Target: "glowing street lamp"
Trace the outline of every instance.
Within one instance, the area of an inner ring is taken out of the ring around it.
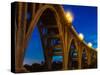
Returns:
[[[84,36],[81,32],[79,35],[79,39],[82,40],[84,39]]]
[[[92,43],[90,41],[88,44],[89,47],[92,47]]]
[[[65,15],[67,19],[68,23],[72,23],[73,19],[73,17],[72,13],[68,11],[68,12],[65,13]]]

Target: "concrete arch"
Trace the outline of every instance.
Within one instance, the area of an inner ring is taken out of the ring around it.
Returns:
[[[69,41],[68,51],[68,55],[69,54],[71,43],[74,41],[75,46],[78,52],[78,45],[75,39],[74,38],[70,38],[72,39]]]
[[[35,16],[31,23],[27,33],[26,34],[26,39],[28,39],[28,38],[32,32],[32,31],[40,18],[43,13],[46,9],[50,9],[53,13],[55,16],[57,22],[60,20],[56,10],[55,10],[53,6],[47,5],[42,6],[44,7],[39,8],[39,9],[35,15]],[[57,25],[59,26],[59,24]],[[58,27],[58,28],[59,28],[60,27]]]
[[[68,67],[70,62],[69,61],[70,55],[69,57],[70,52],[70,48],[72,44],[73,43],[76,49],[78,55],[77,58],[79,58],[79,53],[78,46],[75,40],[75,39],[72,38],[70,41],[68,52],[67,55],[68,53],[68,65],[67,65]],[[76,61],[79,63],[79,60]],[[78,63],[77,67],[78,69],[78,65],[79,65]]]
[[[71,32],[74,32],[73,35],[74,33],[76,38],[80,43],[81,41],[80,45],[82,45],[77,47],[80,49],[78,49],[80,52],[80,61],[81,59],[82,55],[81,57],[83,48],[87,49],[86,50],[87,57],[88,61],[88,65],[92,64],[91,63],[91,60],[90,62],[91,56],[90,58],[91,51],[89,50],[94,50],[94,48],[88,46],[86,42],[83,40],[82,41],[80,40],[76,31],[72,26],[71,29],[72,30],[74,30]],[[81,63],[79,67],[80,69],[81,65]],[[94,52],[96,52],[95,50]]]
[[[61,30],[61,26],[59,17],[57,13],[57,12],[53,6],[49,5],[44,5],[44,6],[38,9],[37,13],[36,13],[34,18],[31,23],[27,33],[26,34],[26,39],[28,42],[28,38],[29,39],[31,34],[34,29],[34,28],[37,24],[41,17],[44,12],[48,9],[51,11],[54,16],[53,18],[54,18],[57,24],[58,32],[59,30],[59,35],[61,35],[62,31]],[[25,54],[25,51],[24,52]],[[23,59],[24,61],[24,58]]]
[[[81,68],[86,68],[88,63],[88,55],[87,51],[88,52],[85,47],[83,49],[82,47],[81,55],[80,59],[81,57],[81,63],[82,67],[81,65]],[[87,62],[84,61],[83,60],[83,53],[85,49],[86,59]],[[82,64],[83,62],[85,63],[83,64]]]
[[[82,51],[81,56],[82,54],[84,49],[86,51],[86,56],[88,56],[88,55],[87,51],[88,52],[84,46],[82,49]],[[81,58],[82,58],[83,57],[81,57]]]
[[[87,59],[87,64],[90,65],[91,63],[90,58],[91,60],[91,52],[90,54],[91,51],[90,50],[92,49],[88,48],[88,46],[84,47],[82,47],[81,56],[82,59],[82,53],[85,47]]]

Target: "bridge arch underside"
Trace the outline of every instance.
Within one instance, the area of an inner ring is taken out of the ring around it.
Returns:
[[[88,62],[87,53],[86,49],[83,49],[82,52],[81,62],[82,61],[81,63],[82,69],[87,68],[88,68]]]
[[[78,53],[77,45],[76,45],[74,40],[72,40],[70,46],[68,56],[69,54],[68,59],[68,69],[78,69],[79,62],[78,61],[78,56],[79,58]]]
[[[93,51],[92,50],[90,55],[91,57],[91,61],[90,59],[91,63],[89,68],[97,68],[97,53],[96,53]]]
[[[62,69],[63,65],[62,67],[62,61],[57,62],[53,61],[53,58],[55,58],[55,56],[59,58],[60,57],[62,57],[62,52],[63,54],[62,47],[62,43],[60,33],[59,24],[60,26],[59,22],[59,18],[56,11],[54,9],[48,8],[46,9],[45,9],[39,17],[37,23],[34,24],[36,25],[32,27],[34,27],[37,26],[40,33],[41,41],[43,47],[43,51],[45,59],[45,65],[44,65],[46,68],[46,70],[58,70]],[[63,60],[62,58],[61,60]]]

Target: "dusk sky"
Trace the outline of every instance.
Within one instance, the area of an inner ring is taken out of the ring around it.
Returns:
[[[83,33],[84,35],[84,39],[86,43],[90,42],[94,45],[91,47],[96,48],[97,48],[97,8],[95,7],[79,6],[65,5],[63,7],[65,11],[65,12],[69,11],[73,13],[74,17],[74,19],[73,23],[72,23],[77,33]],[[40,38],[40,35],[37,27],[34,28],[36,29],[34,29],[30,39],[28,43],[28,45],[26,49],[24,60],[24,64],[28,64],[32,65],[31,64],[36,62],[39,63],[42,61],[44,61],[43,50]],[[60,60],[63,58],[61,57],[54,57],[53,60]],[[30,18],[28,15],[28,19]]]

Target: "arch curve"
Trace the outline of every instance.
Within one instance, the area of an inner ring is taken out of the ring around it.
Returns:
[[[81,64],[83,69],[88,67],[88,54],[86,48],[84,48],[82,49],[81,58]]]
[[[78,69],[78,64],[79,66],[78,62],[79,64],[78,60],[79,62],[78,57],[79,59],[79,54],[77,44],[75,40],[76,39],[71,39],[69,47],[68,56],[68,68],[71,69],[75,68]]]
[[[36,14],[34,18],[31,23],[27,33],[26,34],[26,41],[30,35],[32,31],[36,25],[41,16],[46,9],[49,9],[53,12],[56,19],[56,21],[60,22],[59,21],[59,17],[56,10],[55,10],[53,6],[47,5],[42,6],[44,7],[39,8],[39,9]]]
[[[28,32],[26,33],[26,42],[28,42],[28,40],[30,38],[30,36],[33,30],[34,30],[34,28],[37,25],[41,18],[42,18],[43,14],[45,14],[45,11],[48,11],[48,8],[51,11],[51,14],[53,14],[54,17],[52,17],[55,20],[55,23],[57,24],[57,28],[58,28],[59,36],[61,33],[60,31],[62,30],[60,29],[61,27],[58,27],[62,25],[60,24],[60,18],[59,18],[58,14],[55,8],[53,6],[50,5],[44,5],[44,6],[38,9],[37,13],[35,15],[34,19],[32,21],[29,27]],[[47,67],[50,67],[51,65]],[[51,58],[50,59],[51,60]],[[27,44],[27,43],[26,43]]]
[[[83,49],[82,47],[82,51],[81,55],[84,51],[85,49],[86,55],[87,56],[88,56],[88,52],[85,47]]]
[[[70,47],[72,43],[73,41],[78,52],[78,44],[77,44],[75,39],[73,38],[72,38],[69,43],[68,52],[69,54]]]

